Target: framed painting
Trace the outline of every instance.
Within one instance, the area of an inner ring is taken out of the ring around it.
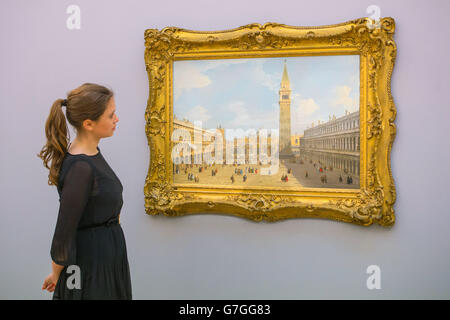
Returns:
[[[149,96],[145,113],[147,138],[150,148],[150,164],[144,187],[146,213],[173,216],[200,213],[230,214],[255,220],[275,221],[288,218],[327,218],[366,226],[376,223],[387,227],[394,224],[395,187],[390,167],[390,154],[396,131],[394,123],[396,112],[390,89],[390,81],[396,55],[396,47],[393,37],[396,22],[391,18],[383,18],[376,24],[367,17],[336,25],[317,27],[295,27],[276,23],[252,24],[225,31],[194,31],[173,27],[145,30],[145,60],[149,81]]]

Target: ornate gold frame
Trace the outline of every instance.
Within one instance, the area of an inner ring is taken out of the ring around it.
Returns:
[[[225,213],[260,221],[276,221],[281,219],[303,217],[326,218],[368,226],[375,222],[384,226],[392,226],[395,221],[393,206],[397,196],[390,166],[390,154],[396,131],[395,123],[396,109],[391,95],[390,82],[396,55],[396,45],[393,39],[395,21],[391,18],[381,18],[377,28],[370,18],[361,18],[340,24],[316,27],[296,27],[275,23],[251,24],[230,30],[211,32],[193,31],[169,26],[161,30],[149,29],[145,30],[145,60],[149,81],[149,96],[145,115],[147,136],[150,149],[150,164],[144,187],[146,213],[151,215],[162,214],[169,216],[177,216],[196,213]],[[172,92],[173,61],[178,60],[321,55],[336,55],[340,54],[360,54],[360,190],[306,188],[299,190],[276,188],[237,188],[194,185],[176,185],[172,183],[171,157],[172,143],[170,138],[173,126],[173,99]]]

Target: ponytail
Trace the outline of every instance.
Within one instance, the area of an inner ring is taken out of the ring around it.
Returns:
[[[45,131],[47,141],[45,145],[37,156],[42,159],[45,167],[49,169],[48,182],[49,185],[58,185],[58,180],[60,168],[67,149],[70,138],[65,116],[62,110],[63,102],[67,102],[62,99],[57,99],[53,104],[46,122]],[[51,159],[51,166],[48,165]]]

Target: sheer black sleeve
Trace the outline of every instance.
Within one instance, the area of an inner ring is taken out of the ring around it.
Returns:
[[[76,160],[69,168],[63,183],[60,200],[60,206],[55,231],[52,242],[51,249],[51,258],[57,264],[66,266],[76,264],[76,236],[78,224],[88,201],[92,186],[93,178],[93,170],[90,164],[84,160]]]

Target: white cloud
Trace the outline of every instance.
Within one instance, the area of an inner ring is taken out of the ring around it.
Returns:
[[[174,70],[174,100],[175,102],[184,90],[189,90],[193,88],[200,88],[205,87],[211,84],[211,81],[209,77],[205,75],[197,68],[191,64],[176,64]]]
[[[273,129],[278,127],[278,114],[276,111],[270,110],[262,112],[260,111],[254,111],[259,109],[252,106],[246,106],[245,102],[239,101],[234,101],[227,105],[226,110],[231,113],[232,116],[230,120],[223,123],[223,127],[227,129],[236,129],[240,128],[244,130],[251,129],[255,129],[256,131],[259,129]]]
[[[202,88],[210,85],[212,81],[204,72],[223,66],[246,63],[249,59],[221,59],[219,60],[209,60],[200,62],[184,61],[178,61],[174,63],[174,101],[176,101],[185,89],[187,91],[194,88]]]
[[[301,94],[296,93],[292,93],[292,105],[291,112],[293,113],[292,116],[296,121],[303,121],[303,119],[307,118],[321,108],[319,106],[313,98],[303,98]]]
[[[297,110],[298,111],[300,115],[305,115],[309,116],[310,115],[316,111],[319,110],[319,106],[318,105],[313,98],[309,98],[305,99],[301,99],[298,103]]]
[[[302,94],[294,93],[292,95],[292,101],[291,116],[292,128],[291,133],[303,133],[307,126],[311,124],[313,121],[317,121],[317,111],[321,109],[313,98],[302,98]]]
[[[331,105],[336,108],[343,108],[351,112],[357,111],[359,106],[357,100],[351,97],[352,91],[351,87],[347,86],[338,86],[334,88],[334,90],[335,98],[332,100]]]

